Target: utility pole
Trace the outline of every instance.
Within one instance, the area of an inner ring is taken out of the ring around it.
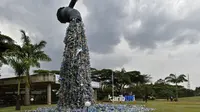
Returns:
[[[189,73],[188,75],[188,83],[187,88],[190,89],[190,84]]]
[[[114,81],[113,70],[112,73],[112,104],[114,101]]]

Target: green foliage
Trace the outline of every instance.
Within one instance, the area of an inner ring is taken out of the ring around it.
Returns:
[[[174,74],[170,74],[169,76],[164,79],[168,82],[175,83],[175,84],[178,83],[186,82],[188,80],[184,77],[187,77],[183,74],[182,74],[178,76],[177,76]]]
[[[26,68],[27,70],[27,65],[24,60],[18,59],[20,58],[11,57],[7,57],[7,60],[10,66],[14,69],[16,76],[21,77],[19,76],[24,75]]]
[[[150,75],[145,74],[141,74],[140,71],[130,71],[125,73],[128,74],[132,83],[134,83],[138,85],[139,84],[144,84],[150,82],[151,77],[150,76]]]
[[[196,87],[195,90],[195,94],[196,96],[200,96],[200,87]]]
[[[60,74],[60,71],[58,70],[53,70],[49,72],[55,74]]]
[[[145,84],[149,82],[151,78],[149,75],[144,74],[144,75],[137,71],[126,72],[126,71],[123,67],[119,72],[118,70],[114,71],[110,69],[104,69],[100,70],[93,68],[91,68],[91,77],[93,81],[96,81],[101,82],[102,86],[102,89],[100,94],[107,94],[102,96],[107,97],[107,95],[112,93],[112,88],[111,90],[112,84],[112,73],[114,77],[114,87],[115,93],[116,95],[123,94],[131,93],[131,92],[135,94],[133,90],[135,90],[136,89],[132,89],[130,88],[139,87],[136,90],[140,90],[141,88],[139,85],[143,86]],[[145,90],[142,90],[137,93],[142,93],[140,92]],[[142,95],[143,94],[139,95],[142,96]],[[100,100],[102,98],[101,96]],[[134,86],[137,85],[138,85],[138,86]],[[111,89],[108,89],[109,88]]]
[[[14,50],[15,50],[16,47],[18,47],[15,43],[15,42],[11,37],[4,35],[0,33],[0,62],[1,66],[3,64],[8,64],[6,59],[5,58],[5,54],[9,49],[9,51]]]
[[[116,96],[122,94],[133,94],[137,97],[135,98],[144,98],[142,97],[146,94],[153,97],[158,98],[164,98],[166,99],[170,97],[171,96],[175,97],[176,95],[176,93],[178,93],[180,97],[193,96],[195,95],[193,90],[189,90],[184,88],[184,87],[176,85],[171,85],[167,82],[181,82],[186,81],[184,74],[177,77],[174,75],[169,75],[171,76],[165,79],[160,79],[153,84],[147,84],[150,82],[151,78],[151,76],[146,74],[141,74],[141,72],[139,71],[130,71],[126,72],[126,70],[124,68],[120,71],[113,71],[110,69],[104,69],[100,70],[93,68],[91,68],[91,76],[93,81],[98,81],[102,83],[103,87],[102,89],[98,90],[98,98],[99,100],[107,98],[108,94],[112,94],[112,74],[113,72],[114,80],[114,88],[115,94]],[[175,91],[178,90],[180,91]]]
[[[20,55],[17,55],[21,58],[24,58],[27,62],[29,66],[29,68],[32,67],[40,67],[40,65],[39,61],[51,61],[51,58],[46,54],[45,53],[43,50],[43,49],[46,45],[46,42],[43,40],[38,43],[34,44],[31,43],[30,38],[30,37],[26,35],[25,31],[21,30],[22,36],[21,38],[23,42],[22,49],[22,51]]]
[[[14,55],[10,55],[9,57],[9,54],[11,52],[9,52],[5,54],[8,54],[6,57],[6,59],[9,65],[14,69],[15,73],[15,74],[18,78],[18,89],[16,101],[16,110],[20,110],[20,89],[21,75],[24,75],[26,70],[27,70],[28,67],[26,61],[24,59],[15,57]],[[15,52],[19,52],[19,48],[18,51],[16,48]]]
[[[17,58],[21,58],[22,59],[26,62],[27,66],[28,66],[26,71],[27,81],[26,83],[30,85],[30,77],[29,73],[30,67],[40,67],[40,61],[51,61],[51,58],[46,54],[45,53],[43,50],[43,49],[46,45],[46,42],[44,41],[43,40],[38,43],[34,44],[32,44],[29,36],[27,36],[24,30],[21,30],[22,35],[21,39],[23,43],[22,48],[21,46],[21,51],[19,52],[13,52],[13,53]]]
[[[47,74],[51,73],[56,74],[60,74],[60,71],[58,70],[50,70],[52,71],[48,70],[39,69],[37,70],[32,71],[35,73],[33,74]]]
[[[164,80],[166,79],[160,79],[156,81],[155,84],[162,84],[163,85],[168,83]]]
[[[170,82],[176,84],[176,100],[178,100],[178,93],[179,95],[178,90],[178,83],[186,82],[188,80],[184,77],[187,77],[183,74],[182,74],[178,76],[177,76],[174,74],[170,74],[169,76],[164,79],[168,82]]]
[[[49,74],[51,72],[48,70],[38,69],[40,70],[34,70],[33,72],[36,74]]]
[[[26,71],[25,70],[26,78],[26,86],[29,87],[30,87],[31,83],[30,80],[30,76],[29,72],[31,67],[40,67],[40,61],[51,61],[51,59],[43,50],[43,49],[46,45],[46,42],[44,41],[43,40],[38,43],[34,44],[31,43],[31,41],[30,37],[26,35],[25,31],[21,30],[22,35],[21,39],[24,45],[15,47],[16,49],[13,50],[11,49],[6,50],[6,54],[7,58],[12,57],[12,59],[24,60],[23,61],[23,63],[25,67]],[[9,40],[11,44],[12,42],[13,44],[12,40]],[[12,66],[12,65],[10,62],[9,64]],[[1,55],[0,57],[2,57]],[[20,64],[22,64],[21,62]],[[25,91],[27,92],[29,91]],[[28,93],[24,93],[26,94]]]

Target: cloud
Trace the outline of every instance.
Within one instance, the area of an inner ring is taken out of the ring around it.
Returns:
[[[36,1],[31,1],[23,0],[19,1],[13,0],[7,0],[2,2],[3,5],[0,6],[0,10],[4,13],[0,13],[0,19],[4,25],[5,27],[5,24],[9,25],[9,29],[1,29],[4,31],[9,32],[8,35],[9,33],[13,37],[18,40],[20,39],[20,35],[17,35],[19,37],[16,37],[16,35],[12,35],[15,32],[19,32],[19,34],[20,34],[19,30],[22,28],[23,29],[29,34],[33,42],[37,42],[43,40],[47,41],[47,45],[45,49],[46,53],[51,57],[53,61],[48,64],[44,63],[42,64],[44,68],[52,69],[56,69],[60,68],[60,64],[62,57],[63,45],[64,47],[63,41],[65,34],[65,25],[61,24],[57,21],[56,14],[57,9],[61,6],[63,6],[64,2],[63,1],[57,2],[52,0],[48,1],[44,0]],[[15,28],[14,32],[13,30],[12,32],[11,28]],[[18,28],[16,31],[16,26],[18,26]]]
[[[4,65],[3,65],[0,70],[1,71],[0,75],[0,79],[1,78],[13,77],[15,74],[14,75],[14,70],[9,67],[10,66]]]
[[[116,45],[113,49],[113,52],[108,54],[102,54],[91,52],[91,57],[92,61],[91,65],[94,66],[99,69],[108,68],[112,69],[116,69],[116,67],[121,67],[121,68],[132,59],[132,51],[129,46],[126,40],[123,39],[125,38],[121,38],[120,41],[120,43]]]
[[[145,73],[150,73],[155,79],[158,77],[164,76],[171,72],[187,72],[192,74],[191,78],[194,82],[195,85],[199,85],[198,81],[194,78],[198,76],[198,71],[199,45],[200,18],[199,14],[200,4],[200,0],[193,0],[192,2],[189,0],[79,0],[75,8],[77,8],[82,14],[85,25],[91,57],[91,66],[98,68],[110,68],[117,69],[123,67],[127,68],[129,71],[135,69]],[[18,43],[20,40],[20,29],[24,29],[30,35],[33,42],[37,42],[41,40],[47,41],[47,45],[45,51],[52,59],[54,61],[47,63],[42,63],[42,68],[47,69],[59,69],[62,58],[62,53],[64,49],[64,45],[63,41],[65,34],[65,30],[67,26],[58,22],[56,16],[56,12],[59,7],[68,5],[69,0],[61,0],[57,1],[53,0],[1,0],[0,9],[1,10],[0,17],[0,30],[5,34],[12,36]],[[13,72],[4,67],[2,68],[5,73]],[[186,49],[187,52],[183,51]]]
[[[123,8],[127,5],[128,1],[125,1],[121,2],[121,0],[111,0],[107,1],[103,0],[97,1],[99,2],[92,0],[84,0],[84,2],[83,2],[86,7],[88,11],[88,14],[85,21],[86,22],[86,26],[89,43],[91,51],[97,52],[100,53],[109,53],[113,51],[113,47],[119,43],[120,41],[120,37],[122,33],[123,27],[121,26],[123,23],[124,18],[127,16],[123,11]]]
[[[199,42],[199,25],[195,25],[200,21],[198,14],[199,9],[198,5],[198,1],[189,2],[188,0],[178,0],[174,1],[170,0],[166,1],[166,0],[122,0],[108,0],[110,1],[102,0],[98,1],[92,0],[84,0],[79,2],[78,2],[76,7],[80,10],[84,19],[85,24],[86,28],[86,34],[88,38],[88,42],[91,52],[106,54],[113,52],[115,46],[120,43],[120,38],[125,38],[128,42],[132,49],[136,48],[145,49],[157,49],[156,43],[164,43],[167,41],[174,40],[174,45],[179,45],[186,40],[192,43]],[[50,49],[50,45],[60,46],[57,48],[62,48],[61,43],[64,37],[66,25],[61,24],[57,21],[56,16],[56,12],[59,7],[67,5],[68,1],[61,0],[60,2],[51,0],[47,1],[43,0],[37,1],[31,1],[21,0],[20,2],[15,0],[3,0],[0,6],[1,13],[0,16],[1,20],[5,20],[10,23],[19,25],[23,27],[26,31],[30,32],[34,32],[35,37],[34,41],[38,41],[44,38],[48,43],[48,49]]]
[[[65,30],[67,26],[67,25],[62,24],[57,21],[56,12],[59,7],[67,5],[68,1],[70,0],[62,0],[58,2],[58,1],[51,0],[47,1],[46,0],[34,1],[20,0],[22,1],[12,0],[8,0],[4,1],[1,1],[0,10],[4,13],[0,13],[0,22],[2,27],[3,25],[3,29],[1,27],[2,33],[7,33],[19,42],[20,38],[20,34],[19,29],[24,29],[30,36],[32,41],[34,42],[38,42],[42,40],[48,41],[45,50],[50,57],[51,57],[53,61],[49,64],[43,63],[44,68],[55,69],[61,68],[60,67],[60,63],[62,59],[62,53],[64,49],[64,45],[63,41],[65,36]],[[80,9],[84,15],[84,9],[80,4],[76,5],[79,6],[79,11]],[[15,32],[19,32],[17,36],[13,34],[17,33]],[[5,26],[9,26],[9,28],[5,28]],[[16,30],[11,30],[11,29],[15,29]],[[15,28],[18,27],[18,29]],[[51,64],[54,63],[56,64]]]
[[[186,40],[192,43],[199,41],[199,25],[194,25],[200,22],[199,15],[197,14],[199,10],[198,1],[190,2],[186,0],[147,0],[149,1],[143,0],[123,0],[125,1],[117,0],[108,0],[110,1],[103,0],[99,1],[89,0],[85,0],[83,2],[86,6],[89,13],[86,20],[88,32],[88,36],[90,44],[92,51],[97,52],[104,53],[111,52],[114,46],[119,43],[120,38],[123,37],[127,40],[132,48],[149,49],[157,49],[156,43],[160,42],[164,43],[167,41],[174,40],[174,45],[176,46],[182,44]]]
[[[128,70],[126,71],[133,70],[138,70],[145,74],[150,74],[153,78],[152,82],[153,81],[155,81],[161,78],[163,79],[171,73],[173,73],[177,75],[183,74],[187,75],[188,73],[190,76],[190,80],[191,86],[194,90],[195,87],[200,85],[199,81],[197,77],[199,77],[199,68],[200,58],[198,57],[200,44],[196,44],[192,44],[194,45],[186,44],[181,44],[178,48],[171,50],[171,48],[174,48],[172,44],[160,44],[158,48],[154,50],[154,53],[150,54],[148,54],[140,50],[133,51],[130,55],[133,57],[123,66]],[[182,85],[187,85],[187,82]],[[169,53],[171,56],[173,57],[169,57]],[[120,69],[122,67],[120,67],[116,69]]]

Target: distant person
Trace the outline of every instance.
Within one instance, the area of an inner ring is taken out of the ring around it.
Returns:
[[[170,99],[171,103],[173,100],[173,96],[171,96]]]

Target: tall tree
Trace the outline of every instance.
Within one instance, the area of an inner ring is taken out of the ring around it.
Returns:
[[[166,84],[166,83],[165,79],[159,79],[154,83],[157,84],[164,84],[162,85]]]
[[[30,37],[26,35],[25,31],[21,30],[22,36],[21,38],[23,42],[22,50],[24,55],[22,58],[26,57],[25,58],[26,63],[27,61],[28,66],[26,70],[26,76],[27,80],[26,82],[25,97],[26,95],[25,100],[25,105],[30,105],[30,68],[33,67],[38,67],[39,69],[40,65],[39,61],[51,61],[51,59],[43,50],[43,49],[46,45],[47,44],[46,41],[43,40],[38,43],[34,44],[31,43]]]
[[[89,69],[91,70],[91,79],[94,81],[100,82],[101,80],[101,71],[94,68]]]
[[[7,62],[4,56],[4,54],[7,50],[11,50],[15,48],[16,46],[15,42],[11,37],[1,34],[1,31],[0,34],[0,65],[5,64],[7,64]]]
[[[150,82],[152,77],[150,75],[146,74],[143,74],[139,76],[139,79],[141,84],[145,84]]]
[[[125,74],[128,74],[130,77],[131,83],[138,85],[140,84],[144,84],[150,82],[151,77],[149,76],[151,75],[144,74],[142,75],[140,71],[130,71]]]
[[[34,44],[31,43],[30,37],[26,35],[25,31],[21,30],[22,36],[21,38],[23,43],[22,47],[21,52],[15,52],[15,50],[12,54],[18,58],[21,59],[23,59],[27,65],[26,71],[25,75],[26,73],[26,78],[25,95],[25,100],[24,104],[26,105],[30,105],[30,84],[31,86],[30,77],[30,68],[33,67],[38,67],[39,69],[40,65],[40,61],[51,61],[51,59],[43,50],[43,49],[46,45],[46,42],[43,40],[38,43]]]
[[[104,88],[110,86],[111,86],[112,82],[112,75],[113,71],[110,69],[101,69],[103,70],[99,70],[95,73],[98,74],[99,74],[99,78],[101,82],[102,86],[102,88]]]
[[[188,81],[187,80],[185,75],[183,74],[182,74],[178,76],[177,76],[174,74],[170,74],[169,76],[164,79],[168,82],[174,83],[176,86],[176,99],[178,102],[178,84],[180,83]]]
[[[21,109],[20,106],[20,98],[21,100],[20,95],[21,97],[20,93],[20,90],[21,76],[24,75],[25,72],[27,68],[27,63],[21,58],[16,57],[13,55],[9,55],[9,53],[10,53],[12,52],[8,52],[8,55],[7,54],[6,59],[9,65],[14,69],[15,73],[16,77],[17,75],[18,81],[18,88],[16,102],[16,110],[20,110]],[[15,53],[16,52],[20,52],[20,51],[16,49]]]
[[[122,68],[121,71],[115,71],[114,74],[114,83],[116,87],[116,88],[120,94],[124,94],[124,90],[125,86],[129,86],[131,84],[131,80],[129,74],[126,74],[126,72],[124,68]]]

